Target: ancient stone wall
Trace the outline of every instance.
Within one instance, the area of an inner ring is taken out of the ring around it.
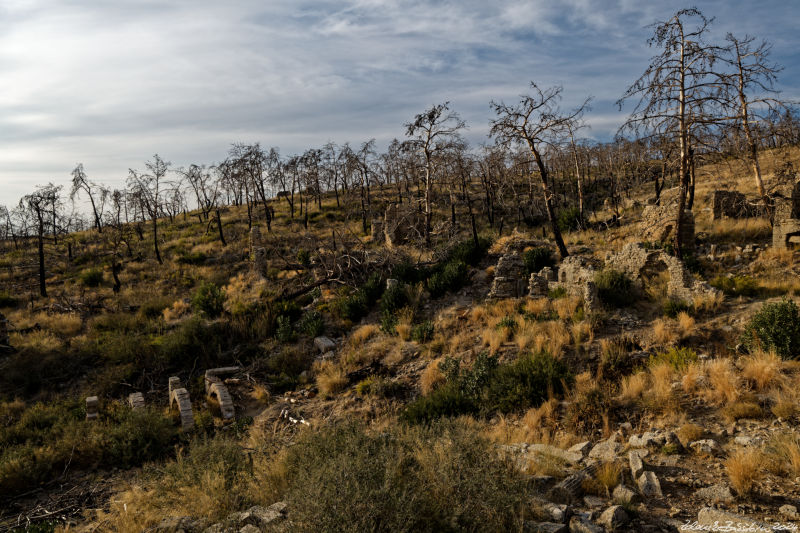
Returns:
[[[525,266],[520,256],[517,252],[513,252],[501,256],[495,268],[494,278],[487,298],[493,299],[514,298],[523,296],[526,291],[526,285]]]
[[[713,212],[712,217],[713,220],[718,220],[726,218],[732,218],[736,219],[743,218],[749,218],[758,216],[758,209],[748,201],[745,195],[737,191],[719,190],[715,190],[712,196],[712,208]]]
[[[669,205],[657,206],[651,205],[645,207],[642,213],[642,221],[640,225],[640,234],[642,239],[653,242],[668,242],[674,238],[674,230],[677,220],[677,204],[670,203]],[[682,216],[681,233],[681,239],[685,249],[694,249],[695,231],[695,224],[693,212],[685,209]]]
[[[708,294],[714,294],[720,292],[703,281],[695,279],[680,259],[670,255],[662,250],[648,250],[640,243],[628,243],[619,253],[611,255],[606,262],[607,267],[624,273],[629,276],[640,289],[644,288],[649,281],[663,272],[667,272],[669,276],[667,295],[672,298],[690,302],[696,297]]]
[[[790,239],[797,237],[800,241],[800,180],[793,185],[791,192],[791,197],[787,198],[783,197],[775,197],[773,200],[774,204],[773,219],[773,246],[776,248],[784,248],[788,247]]]

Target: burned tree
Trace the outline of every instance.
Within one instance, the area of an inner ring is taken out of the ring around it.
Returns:
[[[674,236],[676,255],[681,258],[683,245],[681,241],[683,219],[690,187],[694,154],[703,131],[719,122],[719,115],[714,108],[722,101],[722,77],[713,69],[720,58],[721,48],[707,43],[705,38],[710,22],[698,9],[682,9],[668,20],[655,24],[654,35],[648,40],[648,44],[662,49],[661,53],[653,57],[644,74],[629,87],[618,103],[620,110],[625,101],[632,98],[639,98],[632,114],[621,129],[649,136],[669,136],[679,145],[679,193]],[[688,27],[691,21],[696,21],[696,26]]]
[[[532,81],[531,86],[534,95],[522,95],[519,103],[513,106],[502,103],[492,102],[491,106],[497,116],[491,123],[490,135],[496,139],[502,146],[524,145],[529,151],[535,162],[539,175],[547,214],[556,245],[562,258],[569,256],[562,237],[555,211],[552,192],[549,185],[550,179],[548,167],[544,159],[543,150],[547,147],[554,147],[561,143],[564,137],[576,129],[579,120],[588,105],[588,98],[583,104],[568,112],[562,112],[558,106],[563,88],[559,87],[552,87],[543,91]]]
[[[78,163],[71,173],[72,177],[72,188],[70,194],[70,200],[74,200],[82,191],[86,193],[90,201],[96,229],[102,234],[102,218],[105,204],[109,194],[109,190],[88,180],[82,163]]]
[[[129,169],[128,185],[131,191],[131,197],[139,203],[139,207],[142,212],[147,212],[152,224],[154,250],[156,258],[159,263],[163,263],[158,246],[158,218],[162,212],[162,186],[171,163],[163,160],[159,155],[155,154],[153,160],[144,163],[150,174],[142,174],[135,170]]]
[[[61,186],[56,186],[51,183],[45,186],[38,187],[34,192],[23,197],[20,201],[20,207],[34,217],[36,224],[36,230],[38,257],[39,292],[42,297],[47,297],[46,282],[45,257],[44,244],[47,225],[51,220],[55,221],[57,215],[56,211],[59,201]]]
[[[411,138],[411,142],[423,157],[424,182],[425,242],[430,245],[432,209],[431,200],[433,183],[437,175],[440,154],[447,150],[451,144],[460,140],[459,131],[465,128],[466,124],[456,112],[450,111],[448,102],[431,107],[423,113],[416,115],[413,121],[406,124],[406,135]]]

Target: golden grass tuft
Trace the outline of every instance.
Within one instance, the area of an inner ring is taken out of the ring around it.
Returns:
[[[487,327],[481,333],[481,338],[484,346],[488,347],[491,355],[496,354],[505,342],[508,340],[509,332],[507,328]]]
[[[759,350],[751,355],[740,358],[741,375],[759,391],[764,390],[768,388],[781,378],[782,360],[776,353]]]
[[[666,320],[662,318],[658,318],[653,323],[653,339],[656,344],[663,345],[673,344],[677,339],[677,336],[673,329],[672,325]]]
[[[41,352],[50,352],[58,350],[62,348],[62,341],[49,331],[43,330],[37,330],[25,334],[11,333],[10,338],[11,345],[19,349],[27,348]]]
[[[705,431],[701,426],[693,423],[685,423],[677,430],[677,435],[682,444],[686,447],[691,442],[698,440],[704,435]]]
[[[678,314],[677,319],[678,331],[681,338],[685,338],[691,336],[695,331],[696,323],[695,319],[686,312],[684,310]]]
[[[348,381],[346,373],[342,367],[332,361],[315,361],[313,368],[316,378],[316,382],[320,393],[324,395],[328,395],[336,393],[346,388]]]
[[[721,292],[716,292],[714,293],[707,293],[697,296],[693,299],[693,305],[696,312],[702,314],[712,314],[717,312],[722,306],[724,299],[724,294]]]
[[[173,304],[162,311],[162,316],[166,322],[174,322],[185,316],[191,312],[191,304],[188,303],[182,300],[176,300]]]
[[[779,418],[788,420],[794,418],[800,411],[800,391],[798,391],[796,384],[791,384],[787,381],[782,384],[778,387],[771,389],[770,394],[772,402],[771,411],[773,415]]]
[[[740,391],[739,380],[732,363],[730,359],[725,358],[723,359],[718,359],[708,362],[706,366],[709,384],[704,393],[707,402],[717,405],[726,405],[735,402],[739,397]]]
[[[361,325],[350,335],[349,342],[352,347],[362,347],[366,342],[380,333],[380,329],[378,325],[374,324]]]
[[[672,366],[668,363],[660,363],[650,367],[651,381],[651,387],[647,392],[647,396],[650,404],[653,408],[661,411],[666,412],[677,408],[672,388],[675,372]]]
[[[526,314],[530,314],[536,316],[543,316],[550,312],[551,306],[551,301],[547,298],[537,298],[533,299],[529,298],[525,302],[523,306],[523,310]]]
[[[553,309],[561,320],[566,321],[572,318],[582,301],[582,298],[572,296],[563,298],[553,301],[552,305]]]
[[[640,400],[649,383],[648,374],[647,372],[641,371],[625,377],[621,380],[620,387],[619,399],[624,403],[630,404]]]
[[[684,391],[688,394],[692,394],[696,392],[704,379],[705,378],[704,367],[701,363],[694,361],[689,363],[683,373],[681,380],[681,384]]]
[[[745,496],[751,494],[756,488],[758,483],[763,476],[763,471],[762,467],[765,460],[764,455],[762,451],[754,448],[747,448],[734,451],[725,462],[725,468],[732,486],[740,496]]]
[[[606,497],[609,497],[611,492],[620,483],[622,475],[622,471],[619,465],[614,462],[605,462],[599,466],[594,477],[599,484],[604,488]]]
[[[767,454],[772,470],[778,474],[787,473],[794,477],[800,476],[800,437],[797,433],[781,432],[773,436],[770,440],[767,446]]]
[[[425,395],[429,394],[439,386],[445,383],[445,377],[439,366],[443,359],[444,358],[438,358],[428,363],[428,364],[420,377],[420,387],[423,394]]]
[[[539,332],[534,336],[533,347],[536,352],[545,351],[557,358],[561,356],[565,347],[569,345],[571,340],[571,335],[569,331],[563,323],[559,321],[548,321],[546,322],[537,323],[539,327]]]

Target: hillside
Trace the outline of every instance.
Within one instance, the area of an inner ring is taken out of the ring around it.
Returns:
[[[737,190],[754,200],[755,190],[745,165],[719,163],[698,168],[692,252],[680,260],[671,255],[670,239],[650,239],[653,212],[672,209],[666,188],[659,207],[648,204],[653,184],[640,183],[629,190],[618,213],[598,206],[587,228],[564,231],[569,257],[560,259],[545,225],[477,220],[474,233],[465,201],[450,209],[436,203],[432,244],[425,245],[420,228],[421,190],[403,194],[389,185],[370,191],[370,229],[357,214],[364,199],[326,194],[297,218],[283,198],[271,199],[271,230],[259,206],[227,206],[221,210],[222,242],[213,219],[194,211],[159,220],[161,264],[153,256],[150,236],[128,224],[117,242],[111,228],[72,233],[46,245],[47,297],[38,297],[36,239],[3,244],[0,309],[8,321],[10,347],[0,358],[0,530],[69,531],[502,531],[673,531],[688,522],[788,523],[798,518],[800,459],[800,364],[798,251],[774,246],[771,220],[762,217],[712,219],[714,190]],[[786,160],[800,166],[795,148],[764,158],[765,181],[775,184]]]

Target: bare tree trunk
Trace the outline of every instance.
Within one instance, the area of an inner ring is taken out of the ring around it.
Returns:
[[[159,263],[159,264],[163,264],[158,245],[157,222],[156,216],[153,216],[152,220],[153,224],[153,231],[154,247],[155,255]]]
[[[39,292],[42,297],[47,297],[47,294],[45,280],[45,276],[44,243],[44,225],[40,214],[39,229],[37,233],[38,241],[38,252],[39,274]]]
[[[215,209],[216,216],[216,220],[220,239],[223,246],[223,248],[227,244],[224,236],[220,213],[219,209]]]

